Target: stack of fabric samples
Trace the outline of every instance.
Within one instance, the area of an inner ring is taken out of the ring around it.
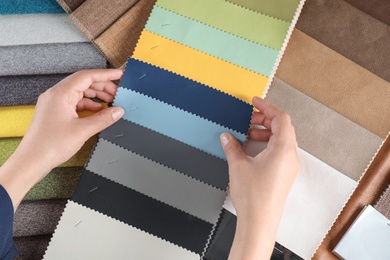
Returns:
[[[82,69],[105,68],[107,63],[105,59],[82,32],[70,21],[66,14],[55,0],[20,0],[16,1],[2,0],[0,4],[0,121],[0,165],[4,163],[17,147],[21,140],[31,120],[36,102],[39,95],[71,73]],[[96,137],[92,137],[75,156],[54,170],[28,193],[16,212],[14,226],[14,237],[15,243],[21,254],[20,259],[41,259],[51,236],[60,217],[66,202],[72,193],[93,146],[96,141]]]

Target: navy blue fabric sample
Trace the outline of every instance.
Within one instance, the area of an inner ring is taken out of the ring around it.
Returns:
[[[0,185],[0,259],[4,260],[12,259],[19,254],[15,247],[13,242],[12,235],[13,226],[14,212],[12,202],[6,190]]]
[[[87,170],[85,170],[73,195],[72,200],[75,202],[85,206],[128,224],[143,231],[147,232],[198,254],[202,254],[204,246],[212,229],[212,224],[206,222],[191,215],[149,197],[91,172]]]
[[[228,167],[227,162],[181,142],[121,118],[119,121],[102,132],[100,137],[131,151],[192,177],[222,190],[226,190],[229,181],[228,172]]]
[[[0,14],[21,14],[42,13],[63,13],[65,12],[58,3],[54,0],[0,0]]]
[[[131,89],[187,111],[214,122],[242,133],[246,135],[248,131],[253,109],[252,106],[234,97],[209,87],[173,73],[135,59],[129,57],[120,85],[125,88]]]

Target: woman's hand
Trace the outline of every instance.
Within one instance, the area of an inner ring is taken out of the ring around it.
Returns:
[[[227,133],[221,135],[221,143],[228,161],[230,182],[229,190],[232,202],[237,212],[237,227],[236,234],[229,258],[234,259],[270,259],[275,240],[278,227],[288,193],[299,171],[299,162],[297,152],[297,145],[294,128],[291,124],[289,115],[256,96],[252,102],[259,111],[254,113],[251,124],[260,125],[265,129],[254,128],[250,131],[249,138],[259,141],[268,141],[267,148],[253,158],[245,154],[239,142]]]
[[[102,105],[89,99],[95,97],[107,102],[112,102],[118,87],[111,81],[122,78],[123,70],[107,69],[104,70],[96,70],[80,71],[69,76],[48,90],[39,97],[30,126],[17,149],[14,153],[0,169],[0,182],[10,195],[15,209],[27,192],[31,188],[55,167],[71,158],[89,138],[112,124],[124,115],[123,109],[119,107],[102,108]],[[80,119],[76,111],[85,110],[97,111],[93,115]]]

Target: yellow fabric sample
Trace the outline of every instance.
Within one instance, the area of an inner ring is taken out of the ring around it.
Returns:
[[[0,138],[11,137],[23,137],[28,128],[32,119],[35,107],[36,106],[14,106],[0,107]],[[91,111],[80,111],[78,113],[80,117],[86,117],[95,113]],[[103,103],[103,107],[107,107],[107,103]]]
[[[134,58],[138,59],[181,75],[224,92],[229,94],[249,103],[251,103],[253,96],[262,96],[265,90],[268,78],[259,74],[245,69],[178,43],[162,37],[145,30],[142,33],[133,55]]]

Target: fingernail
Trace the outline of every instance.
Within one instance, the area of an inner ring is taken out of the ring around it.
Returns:
[[[120,119],[124,114],[124,110],[120,107],[115,107],[117,108],[113,109],[112,113],[112,117],[114,121],[116,121]]]
[[[231,139],[231,135],[226,133],[222,133],[220,136],[220,140],[223,147],[224,147],[229,143]]]

